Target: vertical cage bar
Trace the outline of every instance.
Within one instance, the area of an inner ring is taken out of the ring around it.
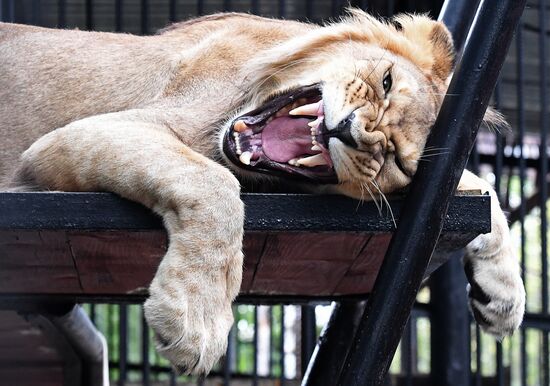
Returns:
[[[542,312],[547,314],[549,305],[548,284],[548,252],[547,234],[548,228],[547,213],[548,185],[547,181],[548,169],[547,136],[548,131],[547,80],[547,68],[546,37],[547,31],[546,0],[539,0],[538,14],[539,18],[539,66],[540,88],[540,152],[539,181],[540,185],[539,189],[540,193],[540,214],[541,268],[542,281],[541,292]],[[542,339],[542,384],[546,385],[550,384],[549,367],[550,354],[549,351],[549,338],[548,334],[541,331]]]
[[[96,306],[93,302],[91,305],[90,303],[90,319],[95,326],[96,323]]]
[[[41,25],[41,1],[39,0],[33,0],[32,3],[32,16],[31,21],[32,19],[32,24],[37,25]]]
[[[503,163],[503,158],[504,146],[505,138],[499,130],[496,130],[495,135],[496,147],[495,162],[494,166],[495,184],[495,191],[502,205],[503,202],[502,191],[501,187],[502,185]],[[495,86],[495,90],[493,95],[495,108],[498,109],[500,106],[500,79]]]
[[[66,17],[66,0],[58,0],[57,13],[57,24],[58,28],[64,28],[67,26]]]
[[[403,336],[401,342],[401,364],[402,372],[405,376],[404,386],[413,386],[412,361],[412,321],[413,317],[411,317],[405,328]]]
[[[301,373],[305,374],[309,362],[316,345],[316,327],[315,306],[309,305],[305,305],[301,307]]]
[[[175,371],[172,369],[171,368],[169,375],[169,385],[172,386],[177,386],[177,377]]]
[[[150,386],[150,374],[149,351],[149,330],[146,322],[144,313],[142,308],[141,319],[141,356],[142,362],[141,366],[142,382],[143,386]]]
[[[0,4],[1,17],[0,20],[7,22],[15,22],[15,5],[14,0],[3,0]]]
[[[227,12],[232,10],[232,4],[231,0],[223,0],[223,11]]]
[[[119,348],[119,385],[122,386],[126,384],[127,378],[127,365],[128,343],[128,313],[126,304],[120,304],[119,307]]]
[[[310,20],[312,19],[313,15],[313,0],[306,0],[305,8],[306,18]]]
[[[525,118],[524,91],[523,39],[522,35],[523,29],[523,24],[519,23],[516,33],[516,70],[517,80],[516,84],[517,112],[518,116],[517,120],[518,138],[518,142],[520,146],[519,161],[520,199],[520,256],[521,272],[522,278],[525,283],[526,245],[525,218],[526,214],[525,184],[526,180],[526,162],[524,154]],[[527,362],[526,333],[525,329],[521,327],[520,334],[520,372],[521,386],[527,386]]]
[[[275,355],[274,357],[276,342],[275,344],[275,339],[274,328],[275,324],[273,310],[273,306],[269,306],[268,313],[270,330],[269,345],[269,376],[273,378],[273,372],[275,365]]]
[[[476,324],[475,328],[476,350],[476,367],[475,382],[475,386],[482,386],[482,351],[481,334],[479,325]]]
[[[260,13],[259,4],[259,0],[251,0],[250,7],[252,15],[253,14],[257,15]]]
[[[465,290],[467,283],[462,262],[463,250],[454,253],[448,261],[431,275],[430,282],[430,361],[431,365],[430,378],[432,385],[469,386],[471,378],[470,337],[470,316],[467,303],[468,301],[467,294]]]
[[[505,384],[503,364],[503,350],[502,343],[500,342],[496,342],[496,371],[497,385],[500,386],[504,386]]]
[[[149,33],[149,0],[141,0],[141,15],[140,19],[141,29],[141,34],[146,35]]]
[[[281,17],[286,17],[286,1],[284,0],[279,0],[278,3],[278,16]]]
[[[331,13],[333,17],[335,17],[339,15],[342,9],[342,5],[340,1],[341,0],[332,0],[331,5]]]
[[[115,352],[114,343],[114,339],[111,338],[114,336],[114,326],[115,328],[113,321],[113,309],[114,305],[110,304],[109,303],[106,307],[107,311],[107,334],[108,352]]]
[[[253,319],[254,325],[253,348],[253,365],[252,386],[258,386],[258,335],[259,331],[258,324],[258,306],[254,304],[254,308]]]
[[[387,0],[386,3],[386,16],[393,16],[395,9],[395,0]]]
[[[89,30],[93,30],[94,26],[93,21],[93,0],[86,0],[85,3],[85,17],[86,29]]]
[[[170,22],[175,22],[177,18],[177,7],[176,0],[170,0],[169,3],[169,18]]]
[[[123,28],[123,4],[122,0],[116,0],[115,3],[115,29],[117,32],[121,32]]]
[[[226,354],[223,364],[223,386],[229,386],[231,382],[231,365],[233,361],[233,347],[236,336],[238,334],[236,331],[236,326],[233,326],[229,333]]]
[[[204,0],[197,0],[197,15],[200,16],[204,14]]]
[[[284,305],[281,303],[280,324],[281,322],[280,335],[280,367],[281,371],[280,378],[280,386],[284,386],[285,382],[285,374],[286,372],[285,361],[285,312]]]
[[[494,169],[495,181],[495,191],[501,204],[503,205],[502,184],[504,145],[505,140],[503,134],[497,129],[495,133],[496,149]],[[495,361],[496,359],[496,370],[497,386],[504,386],[503,361],[503,357],[502,342],[496,342]],[[500,90],[500,79],[496,84],[493,96],[494,96],[495,109],[499,109],[500,105],[500,99],[501,95]]]

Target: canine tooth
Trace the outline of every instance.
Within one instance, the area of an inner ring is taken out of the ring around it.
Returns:
[[[252,153],[248,151],[244,151],[240,156],[239,159],[242,163],[246,165],[250,165],[250,161],[252,156]]]
[[[234,128],[233,126],[234,131],[238,132],[242,132],[246,130],[247,128],[247,126],[243,120],[239,120],[234,123]]]
[[[311,148],[312,151],[322,151],[322,149],[316,144],[314,144]]]
[[[324,158],[321,154],[317,154],[312,156],[300,159],[296,162],[300,165],[311,167],[322,165],[326,165],[327,163]]]
[[[314,129],[318,128],[320,124],[323,120],[323,116],[319,117],[315,120],[308,123],[308,127],[309,126],[313,129]]]
[[[306,115],[317,116],[317,113],[322,103],[322,101],[321,101],[314,103],[306,105],[305,105],[295,108],[289,112],[289,115]]]
[[[294,159],[290,159],[287,163],[293,166],[299,166],[297,161],[298,161],[295,157]]]

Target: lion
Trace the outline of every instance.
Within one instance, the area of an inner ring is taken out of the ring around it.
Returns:
[[[409,184],[420,161],[429,131],[437,116],[453,67],[455,54],[451,36],[443,24],[420,15],[400,15],[386,22],[352,9],[348,16],[324,26],[234,13],[216,14],[175,24],[152,36],[61,30],[0,23],[0,134],[3,140],[0,150],[0,173],[8,190],[109,191],[144,205],[163,217],[170,244],[152,281],[144,308],[147,320],[155,333],[158,351],[183,373],[206,374],[224,353],[233,319],[231,304],[240,289],[242,270],[243,207],[238,179],[289,180],[315,193],[340,193],[358,199],[394,192]],[[476,320],[485,330],[501,338],[519,327],[524,312],[525,294],[506,219],[489,184],[465,170],[459,188],[489,191],[492,199],[491,233],[479,236],[468,245],[464,260],[470,283],[470,305]]]

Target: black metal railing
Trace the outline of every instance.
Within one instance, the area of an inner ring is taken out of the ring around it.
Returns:
[[[509,119],[513,130],[498,132],[482,130],[470,159],[470,168],[493,183],[503,205],[510,213],[512,231],[516,242],[527,292],[527,313],[520,333],[500,343],[485,334],[473,323],[460,299],[441,299],[440,292],[445,288],[435,284],[422,291],[390,370],[394,384],[411,385],[427,381],[438,365],[439,355],[451,349],[444,340],[433,338],[449,320],[440,318],[441,312],[455,306],[470,323],[469,336],[462,347],[452,347],[459,355],[468,357],[467,385],[550,385],[549,343],[550,321],[548,275],[548,135],[549,125],[548,72],[550,68],[548,57],[548,0],[530,1],[520,24],[492,100]],[[0,0],[0,20],[53,27],[149,34],[168,23],[207,13],[232,10],[304,20],[320,21],[341,14],[347,1],[243,1],[115,0],[111,1],[73,0],[44,1],[38,0]],[[329,305],[285,306],[279,305],[261,306],[235,305],[236,323],[232,331],[226,359],[213,372],[212,377],[218,377],[224,385],[236,385],[241,379],[254,386],[264,379],[277,380],[278,384],[296,384],[303,374],[322,323],[314,316]],[[122,304],[98,305],[85,305],[92,318],[108,339],[110,352],[111,378],[121,384],[140,382],[147,386],[157,380],[172,385],[190,382],[201,384],[200,380],[175,376],[167,363],[154,352],[151,343],[151,335],[145,326],[139,305]],[[431,12],[433,16],[438,14],[442,1],[373,1],[350,1],[372,13],[388,16],[401,11]],[[455,279],[464,281],[460,267],[447,267]],[[291,321],[290,314],[303,316]]]

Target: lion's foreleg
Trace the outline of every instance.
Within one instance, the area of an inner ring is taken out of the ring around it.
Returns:
[[[86,119],[54,131],[39,139],[22,156],[16,180],[53,190],[76,191],[110,191],[148,206],[163,217],[169,237],[169,247],[150,286],[150,296],[145,305],[146,317],[158,338],[158,350],[176,366],[185,371],[206,374],[225,351],[228,333],[233,321],[231,303],[237,294],[241,283],[242,259],[241,252],[244,210],[240,199],[238,182],[227,169],[191,150],[171,135],[148,123]]]
[[[523,317],[525,306],[525,292],[520,274],[519,265],[513,247],[507,220],[499,204],[498,198],[490,184],[468,171],[464,171],[458,189],[480,189],[484,192],[489,192],[491,196],[491,233],[480,235],[467,245],[464,261],[465,269],[469,282],[469,292],[470,306],[476,320],[484,329],[500,338],[506,335],[511,335],[519,326]]]

